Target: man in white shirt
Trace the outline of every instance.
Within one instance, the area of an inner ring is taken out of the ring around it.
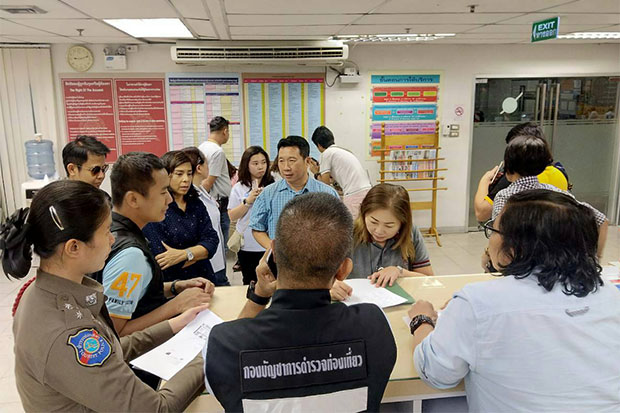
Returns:
[[[613,284],[603,279],[596,255],[598,232],[593,212],[589,208],[563,193],[536,188],[512,195],[495,222],[485,224],[485,234],[489,239],[488,251],[494,267],[500,269],[503,276],[496,280],[469,284],[455,294],[438,320],[432,304],[419,299],[409,311],[414,347],[414,362],[421,379],[431,386],[441,389],[452,388],[464,379],[469,409],[474,412],[547,411],[620,412],[620,394],[618,383],[620,376],[620,361],[618,354],[620,339],[620,293]]]
[[[326,126],[319,126],[314,132],[312,136],[312,141],[317,147],[321,154],[320,164],[311,163],[310,168],[318,180],[329,185],[334,181],[338,183],[343,189],[344,194],[343,201],[355,219],[359,213],[359,207],[364,198],[371,187],[368,175],[355,155],[347,150],[336,146],[332,132]]]
[[[203,186],[218,203],[220,212],[220,219],[222,232],[224,236],[223,245],[227,245],[230,223],[227,211],[228,202],[232,186],[228,170],[228,162],[225,154],[221,146],[227,142],[230,136],[229,121],[220,116],[215,116],[209,123],[210,133],[207,141],[203,143],[199,146],[199,150],[205,155],[209,171],[209,177],[203,182]]]

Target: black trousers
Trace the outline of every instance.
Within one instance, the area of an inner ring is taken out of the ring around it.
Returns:
[[[260,260],[264,254],[264,252],[256,252],[246,251],[240,250],[237,254],[242,273],[243,281],[243,285],[249,285],[252,280],[255,281],[257,280],[256,272],[256,268],[258,265]]]

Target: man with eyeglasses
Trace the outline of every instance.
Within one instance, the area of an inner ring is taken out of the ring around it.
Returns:
[[[99,188],[105,178],[106,172],[109,166],[105,161],[106,155],[111,151],[106,145],[92,136],[80,135],[74,140],[69,142],[63,149],[62,155],[63,163],[68,179],[81,181],[92,185]]]

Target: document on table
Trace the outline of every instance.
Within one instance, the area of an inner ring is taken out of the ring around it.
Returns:
[[[343,302],[344,304],[349,305],[364,303],[372,303],[382,308],[385,308],[402,304],[407,302],[407,299],[400,296],[389,291],[385,288],[378,288],[367,279],[352,279],[344,281],[353,288],[352,295]]]
[[[133,366],[151,373],[165,380],[169,380],[199,354],[205,345],[210,331],[214,326],[223,322],[223,320],[209,310],[204,310],[190,323],[173,337],[159,346],[142,355],[130,362]]]

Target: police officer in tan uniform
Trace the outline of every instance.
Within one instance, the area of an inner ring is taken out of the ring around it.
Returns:
[[[119,339],[106,309],[102,285],[84,275],[102,269],[114,239],[110,233],[110,207],[105,194],[91,185],[75,181],[57,181],[40,190],[34,199],[30,210],[18,210],[0,229],[0,247],[4,272],[15,278],[24,278],[30,269],[31,247],[42,258],[35,282],[26,289],[19,302],[14,320],[16,383],[25,411],[182,411],[203,388],[202,358],[198,357],[156,392],[135,376],[127,362],[167,340],[194,318],[205,306],[193,308],[176,317]]]

